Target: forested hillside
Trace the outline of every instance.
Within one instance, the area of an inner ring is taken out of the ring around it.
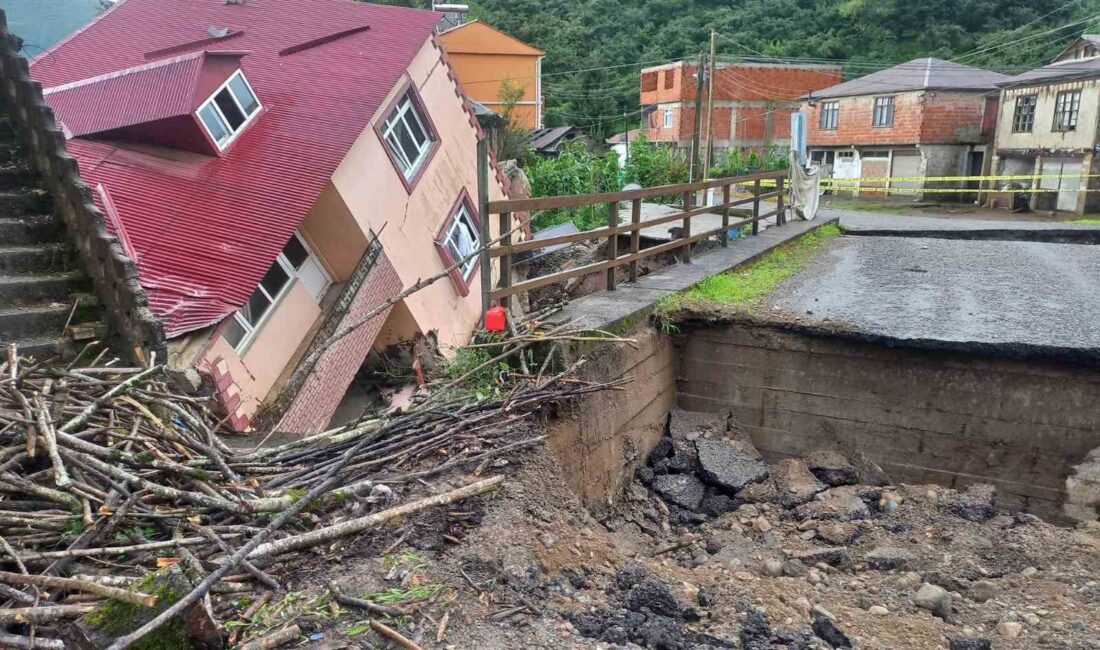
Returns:
[[[856,76],[921,56],[933,56],[1009,72],[1045,63],[1076,34],[1100,29],[1100,0],[768,0],[469,0],[472,14],[546,51],[543,89],[548,103],[548,122],[584,125],[598,135],[614,132],[623,125],[622,113],[629,113],[632,125],[638,110],[638,74],[641,64],[694,55],[708,48],[711,27],[718,31],[719,60],[733,61],[740,57],[811,58],[845,63],[846,76]],[[389,0],[390,4],[427,6],[416,0]]]

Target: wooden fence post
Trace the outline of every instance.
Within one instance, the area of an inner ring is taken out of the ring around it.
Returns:
[[[607,204],[608,212],[607,217],[608,227],[613,229],[609,234],[607,240],[607,259],[613,263],[618,259],[618,235],[617,231],[619,223],[618,216],[618,204],[615,200]],[[607,271],[607,279],[606,284],[608,292],[616,290],[616,277],[617,267],[613,265]]]
[[[730,210],[729,206],[731,195],[731,185],[727,184],[723,186],[722,198],[723,206],[721,213],[722,217],[722,233],[720,238],[722,247],[728,247],[729,241],[729,214]]]
[[[785,189],[785,176],[779,176],[776,181],[778,193],[777,200],[777,225],[785,225],[785,203],[784,199]]]
[[[499,216],[499,224],[501,236],[500,245],[506,247],[511,245],[512,241],[510,232],[512,229],[512,216],[510,212],[502,212]],[[511,287],[511,272],[512,256],[508,254],[500,256],[500,286],[505,289]],[[507,309],[511,306],[511,297],[507,296],[501,299],[501,305]]]
[[[484,138],[477,143],[477,172],[478,200],[480,239],[480,243],[483,247],[492,240],[488,210],[488,153],[486,140]],[[492,288],[492,276],[491,260],[488,248],[483,248],[480,254],[481,286],[482,300],[482,315],[490,308],[490,299]]]
[[[752,214],[753,218],[752,225],[752,235],[758,235],[759,231],[760,204],[761,186],[761,180],[755,179],[753,187],[753,191]]]
[[[691,218],[688,216],[683,219],[682,228],[682,236],[685,240],[691,237]],[[693,192],[689,190],[683,193],[683,206],[684,212],[690,211],[692,204],[692,196]],[[688,240],[683,247],[682,260],[685,263],[690,263],[692,258],[691,253],[691,244]]]
[[[631,218],[631,222],[634,228],[631,232],[630,249],[631,255],[637,254],[640,250],[640,228],[638,227],[641,221],[642,198],[637,198],[632,201]],[[629,277],[631,282],[636,282],[638,275],[638,262],[635,260],[629,264]]]

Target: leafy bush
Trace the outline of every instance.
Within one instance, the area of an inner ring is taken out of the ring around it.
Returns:
[[[783,149],[779,147],[774,147],[762,152],[752,149],[730,149],[726,161],[712,167],[710,177],[737,176],[759,171],[782,170],[788,168],[788,161]]]
[[[690,166],[686,157],[674,149],[650,143],[643,134],[630,142],[630,148],[625,170],[625,182],[636,183],[646,188],[688,182]],[[656,197],[652,200],[663,202],[675,201],[678,197]]]
[[[532,188],[532,197],[539,197],[614,192],[622,188],[617,155],[613,152],[598,156],[590,152],[581,141],[565,143],[558,158],[530,158],[525,169]],[[603,204],[572,209],[543,210],[533,217],[532,224],[536,231],[571,220],[581,230],[589,230],[607,225],[607,209]]]

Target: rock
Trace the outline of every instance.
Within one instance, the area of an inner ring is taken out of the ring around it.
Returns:
[[[691,441],[706,435],[723,436],[729,429],[728,422],[732,415],[728,413],[722,414],[687,411],[673,408],[669,413],[668,433],[673,440],[682,441],[682,440]]]
[[[758,532],[763,533],[767,533],[772,529],[772,525],[766,517],[761,516],[753,520],[752,524],[752,528]]]
[[[868,485],[881,486],[885,486],[893,484],[890,478],[878,464],[870,459],[861,451],[857,451],[850,456],[851,463],[856,467],[861,483]]]
[[[998,635],[1007,638],[1017,638],[1022,634],[1023,630],[1022,624],[1012,621],[1000,621],[995,628]]]
[[[1028,625],[1035,627],[1040,625],[1041,621],[1039,617],[1033,613],[1027,612],[1021,614],[1020,618]]]
[[[708,494],[702,501],[699,508],[702,513],[712,517],[718,517],[726,513],[734,511],[737,506],[737,501],[729,496],[722,494]]]
[[[946,621],[951,615],[951,609],[952,599],[950,593],[941,587],[928,583],[924,583],[914,596],[913,599],[914,604],[930,611],[936,616]]]
[[[849,521],[870,518],[870,511],[853,486],[846,486],[827,490],[817,495],[814,501],[800,505],[794,511],[795,516],[801,519],[815,519],[824,520]]]
[[[902,570],[908,567],[913,560],[913,554],[906,550],[892,547],[878,547],[865,555],[864,559],[870,569],[881,571],[885,571]]]
[[[974,484],[964,493],[960,494],[943,504],[947,511],[961,518],[976,522],[983,522],[992,518],[997,514],[995,503],[996,488],[988,484]]]
[[[831,611],[818,604],[814,604],[811,609],[811,618],[817,616],[823,616],[833,621],[837,620],[835,615]]]
[[[1025,577],[1029,577],[1034,575],[1038,573],[1038,568],[1031,566],[1021,569],[1020,575]]]
[[[695,443],[698,454],[698,460],[701,468],[699,475],[706,483],[731,491],[739,490],[747,485],[765,480],[769,477],[768,466],[761,461],[737,449],[728,440],[697,439]]]
[[[715,600],[714,594],[706,588],[701,588],[697,594],[697,602],[700,607],[708,607],[712,606]]]
[[[998,528],[1008,528],[1015,524],[1015,520],[1013,517],[1006,515],[998,515],[989,520],[989,524]]]
[[[816,530],[817,536],[827,543],[834,545],[846,545],[852,543],[862,535],[863,531],[862,527],[858,523],[850,522],[834,523],[819,525]],[[814,520],[806,520],[811,522]]]
[[[638,563],[630,562],[620,568],[614,575],[613,579],[616,585],[619,589],[626,590],[630,588],[647,577],[648,573],[645,567]]]
[[[949,637],[949,650],[992,650],[991,640],[984,638],[978,638],[959,636]]]
[[[762,566],[762,573],[767,576],[772,577],[781,577],[784,573],[784,563],[776,559],[769,559],[764,562]]]
[[[547,532],[539,535],[539,539],[543,546],[548,549],[553,549],[556,545],[556,540],[554,536]]]
[[[999,591],[998,586],[994,582],[987,580],[979,580],[970,584],[966,592],[967,597],[976,602],[983,603],[995,597]]]
[[[769,479],[758,483],[753,483],[738,491],[736,494],[737,499],[743,501],[751,503],[772,503],[778,501],[778,490],[774,481]]]
[[[815,568],[808,569],[808,572],[806,577],[808,584],[815,585],[825,583],[826,579],[825,575],[819,570]]]
[[[661,460],[671,457],[674,450],[672,439],[667,437],[660,439],[651,452],[648,458],[649,465],[655,464]]]
[[[886,607],[879,605],[873,605],[867,610],[870,614],[878,616],[885,616],[890,614],[890,611]]]
[[[656,476],[652,487],[657,493],[670,502],[687,509],[692,510],[698,509],[705,495],[705,487],[696,477],[689,475],[670,475]]]
[[[770,650],[772,634],[766,614],[759,609],[754,608],[748,612],[740,633],[740,647],[744,650]]]
[[[836,626],[832,619],[819,613],[815,613],[812,623],[812,629],[815,635],[828,643],[834,648],[852,648],[851,640]]]
[[[776,484],[778,500],[780,504],[787,508],[791,508],[811,500],[814,495],[826,488],[809,470],[805,462],[799,459],[782,459],[771,466],[771,475]]]
[[[679,618],[682,612],[682,608],[677,601],[666,584],[652,578],[645,578],[630,588],[624,600],[624,605],[630,610],[637,612],[642,612],[646,610],[653,613],[673,618]]]
[[[792,559],[783,563],[781,568],[783,576],[792,577],[802,577],[808,574],[808,568],[802,562]]]
[[[852,561],[851,555],[846,547],[822,547],[793,553],[791,557],[807,566],[813,566],[819,563],[834,567],[842,567],[849,566]]]
[[[921,575],[915,572],[907,572],[898,578],[894,583],[896,589],[903,591],[914,589],[921,585],[923,581]]]
[[[674,450],[672,455],[667,461],[666,467],[669,473],[680,474],[694,474],[699,471],[699,461],[695,445],[689,442],[684,442],[678,441],[673,443]]]
[[[811,473],[826,484],[833,487],[859,484],[860,478],[858,470],[847,458],[837,452],[829,451],[816,451],[806,457],[806,463]]]

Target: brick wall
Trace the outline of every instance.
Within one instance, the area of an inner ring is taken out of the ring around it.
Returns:
[[[741,64],[715,69],[715,100],[791,101],[812,91],[820,90],[842,82],[840,67],[803,67],[756,64]]]
[[[275,429],[285,432],[308,434],[320,432],[325,428],[384,324],[390,310],[386,310],[342,339],[321,356],[279,423]],[[357,321],[386,300],[398,294],[403,289],[398,274],[383,251],[358,292],[337,330]]]
[[[873,95],[815,100],[814,106],[804,105],[808,118],[808,141],[811,146],[844,146],[856,144],[977,143],[981,141],[982,127],[985,116],[985,103],[981,93],[937,92],[911,92],[894,94],[894,121],[891,127],[876,127],[872,125],[874,99]],[[839,115],[836,129],[823,129],[819,126],[823,105],[832,101],[839,102]]]

